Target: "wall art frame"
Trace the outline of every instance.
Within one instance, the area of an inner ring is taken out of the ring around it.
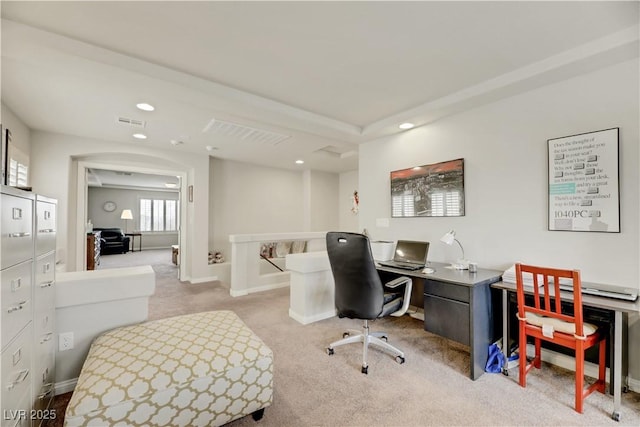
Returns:
[[[548,158],[548,230],[553,231],[568,231],[620,233],[619,157],[619,127],[590,132],[547,140]]]
[[[464,158],[394,171],[390,172],[391,200],[391,214],[392,218],[409,217],[452,217],[465,215],[464,176]]]

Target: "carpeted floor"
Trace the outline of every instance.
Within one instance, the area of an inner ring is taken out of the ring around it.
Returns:
[[[475,382],[469,379],[469,355],[467,348],[424,331],[421,322],[408,316],[378,320],[372,324],[372,329],[387,331],[390,342],[406,352],[406,364],[398,365],[391,356],[375,350],[369,351],[369,375],[360,374],[361,346],[353,345],[336,348],[334,356],[328,356],[325,351],[327,344],[341,337],[343,329],[360,327],[360,321],[333,318],[303,326],[288,316],[289,292],[286,288],[235,298],[229,296],[228,286],[219,282],[188,284],[177,281],[177,270],[170,262],[170,252],[152,260],[150,251],[143,251],[141,255],[147,256],[157,275],[156,293],[150,300],[150,318],[155,319],[207,310],[228,309],[235,311],[256,334],[273,350],[275,359],[274,398],[272,406],[266,409],[264,418],[256,423],[250,416],[234,421],[229,426],[423,426],[430,425],[509,426],[516,425],[539,426],[640,426],[640,394],[632,392],[623,394],[622,420],[618,423],[609,418],[613,405],[611,396],[596,393],[586,399],[584,414],[578,414],[573,410],[574,390],[573,373],[547,364],[542,369],[528,374],[528,388],[521,388],[517,382],[517,369],[507,377],[500,374],[485,374]],[[63,395],[55,398],[59,419],[54,425],[62,425],[61,420],[68,397]],[[114,258],[113,262],[104,260],[100,268],[120,262]]]

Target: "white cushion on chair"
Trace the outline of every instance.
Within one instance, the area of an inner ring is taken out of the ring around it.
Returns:
[[[563,321],[556,318],[543,316],[528,312],[525,313],[526,322],[533,325],[541,327],[544,325],[552,326],[553,330],[559,332],[574,335],[576,332],[575,327],[575,323]],[[597,331],[597,326],[586,322],[583,322],[583,331],[585,336],[591,335]]]

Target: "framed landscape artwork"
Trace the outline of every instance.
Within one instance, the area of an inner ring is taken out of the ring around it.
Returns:
[[[442,217],[465,216],[464,177],[464,159],[457,159],[434,164],[419,166],[391,172],[391,187],[392,217]]]

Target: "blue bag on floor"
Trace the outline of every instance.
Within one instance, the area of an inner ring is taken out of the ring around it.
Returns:
[[[489,373],[500,373],[505,364],[505,359],[504,355],[496,343],[489,346],[489,353],[487,362],[485,367],[485,371]]]

